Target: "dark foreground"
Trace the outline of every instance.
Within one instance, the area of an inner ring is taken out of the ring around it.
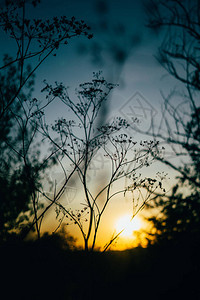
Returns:
[[[93,253],[86,253],[79,251],[64,250],[56,244],[47,242],[10,243],[0,247],[1,271],[1,295],[4,295],[2,299],[36,299],[61,299],[65,300],[72,299],[74,300],[85,299],[172,299],[200,299],[200,270],[199,245],[194,244],[185,246],[151,247],[147,249],[138,248],[131,250],[121,252]]]

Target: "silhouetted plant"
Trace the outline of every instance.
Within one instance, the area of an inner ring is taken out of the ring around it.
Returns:
[[[158,142],[154,141],[144,141],[140,143],[140,150],[134,149],[137,143],[129,136],[122,131],[130,126],[125,119],[120,118],[116,118],[98,128],[96,122],[102,103],[107,100],[109,94],[115,85],[107,82],[100,73],[95,73],[92,81],[80,85],[76,93],[77,99],[72,100],[68,93],[68,89],[61,83],[57,83],[53,86],[47,83],[43,91],[47,93],[46,100],[48,102],[56,101],[60,100],[66,107],[66,118],[70,112],[70,120],[63,117],[56,120],[54,125],[50,126],[46,123],[44,111],[40,111],[41,113],[38,118],[38,125],[43,134],[44,138],[50,143],[52,152],[56,152],[56,158],[61,167],[63,174],[63,183],[60,188],[55,182],[53,195],[50,197],[48,193],[41,192],[49,203],[38,218],[38,220],[43,217],[47,210],[53,205],[55,206],[57,217],[60,216],[60,223],[71,224],[73,223],[78,226],[84,241],[84,246],[86,251],[90,248],[94,251],[97,235],[103,215],[108,205],[115,196],[120,195],[124,195],[129,192],[140,191],[148,186],[149,192],[140,202],[133,199],[133,207],[134,205],[133,217],[145,204],[151,197],[151,195],[159,185],[158,181],[150,178],[142,178],[141,174],[137,174],[138,170],[145,166],[148,166],[155,157],[161,154],[158,149]],[[90,167],[96,155],[101,151],[110,162],[109,170],[106,171],[107,183],[101,182],[97,185],[96,183],[89,180]],[[72,177],[81,183],[83,194],[78,204],[82,206],[82,208],[75,210],[66,205],[62,204],[62,197],[67,189]],[[118,183],[125,177],[129,179],[130,184],[122,188],[117,187]],[[113,237],[109,244],[104,248],[107,249],[115,239]],[[98,191],[94,192],[94,186]]]

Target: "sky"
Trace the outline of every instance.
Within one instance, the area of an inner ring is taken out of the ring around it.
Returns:
[[[83,38],[71,40],[67,46],[59,49],[56,57],[51,57],[37,70],[34,97],[42,99],[40,91],[43,86],[44,79],[51,84],[62,81],[69,88],[69,92],[74,97],[74,89],[81,83],[91,80],[93,71],[101,70],[108,81],[119,84],[110,97],[104,118],[108,120],[114,116],[120,116],[129,120],[133,117],[139,117],[141,121],[140,129],[148,131],[152,115],[157,122],[161,122],[161,108],[163,101],[160,90],[168,91],[169,87],[175,84],[157,62],[155,55],[163,36],[154,33],[146,27],[147,21],[142,1],[120,0],[100,1],[92,0],[42,0],[36,9],[32,9],[27,12],[32,18],[49,18],[64,15],[68,17],[74,16],[78,19],[82,19],[91,26],[91,31],[95,34],[92,40],[84,40]],[[106,225],[101,229],[99,237],[99,244],[105,243],[111,236],[113,231],[118,230],[117,220],[131,212],[132,200],[117,198],[112,207],[105,212],[104,221]],[[63,107],[54,102],[47,110],[47,120],[50,124],[57,118],[63,115]],[[98,179],[97,170],[103,172],[107,167],[107,161],[99,155],[94,165],[93,175],[93,185]],[[6,39],[5,35],[1,33],[1,39],[0,54],[7,53],[12,54],[14,47],[13,42]],[[65,196],[66,205],[75,205],[78,197],[78,187],[71,186],[69,193]],[[153,166],[145,173],[151,175],[162,170],[170,172],[167,168],[158,164]],[[52,211],[46,218],[44,229],[49,228],[51,222],[51,230],[56,227],[51,221],[56,214]],[[115,246],[118,250],[132,245],[132,241],[124,236],[124,241]],[[134,138],[140,141],[141,135],[134,131]],[[57,170],[51,173],[52,178],[60,176]],[[73,228],[73,233],[78,236],[78,232]],[[171,180],[175,176],[171,171]],[[166,184],[170,187],[170,179]],[[127,133],[133,135],[132,130]]]

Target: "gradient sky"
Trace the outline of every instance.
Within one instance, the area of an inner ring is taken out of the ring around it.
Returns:
[[[78,19],[83,19],[87,24],[91,25],[91,30],[94,34],[94,38],[90,40],[84,40],[83,38],[71,40],[68,45],[59,49],[58,53],[56,57],[50,57],[38,70],[36,74],[36,83],[34,97],[41,99],[40,91],[43,86],[43,79],[52,84],[56,81],[62,81],[65,85],[70,87],[69,91],[73,96],[73,91],[79,84],[91,79],[93,71],[102,70],[104,76],[108,81],[119,84],[110,97],[106,113],[106,119],[117,115],[126,118],[131,118],[130,109],[132,108],[132,114],[141,118],[142,129],[147,130],[150,125],[151,115],[152,111],[155,117],[160,123],[161,119],[161,105],[163,100],[160,94],[160,90],[168,91],[170,86],[175,85],[174,81],[167,76],[163,77],[166,73],[157,62],[154,56],[162,39],[162,32],[159,36],[152,32],[146,27],[147,21],[142,1],[120,0],[100,1],[92,0],[42,0],[40,6],[27,12],[31,17],[38,18],[50,18],[54,16],[66,15],[68,17],[74,16]],[[107,227],[111,226],[112,231],[105,230],[100,236],[109,236],[114,228],[114,224],[116,220],[122,213],[126,214],[129,209],[131,209],[131,204],[125,200],[117,199],[115,203],[113,218],[110,218],[109,213],[105,212],[105,220],[107,218]],[[50,123],[62,114],[62,107],[55,103],[48,108],[47,120]],[[0,54],[9,52],[8,53],[12,54],[13,42],[6,39],[5,35],[1,33],[1,39]],[[161,165],[155,165],[146,174],[161,170]],[[116,60],[115,52],[116,48],[120,51],[117,53],[121,55]],[[141,107],[134,107],[134,101],[141,104]],[[134,133],[136,139],[142,139],[138,133]],[[46,223],[48,223],[48,218],[52,218],[52,215],[48,215]],[[167,171],[164,165],[162,170]],[[104,160],[104,167],[107,165]],[[100,60],[98,55],[100,53]]]

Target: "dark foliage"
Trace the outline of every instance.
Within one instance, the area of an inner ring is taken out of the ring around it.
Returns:
[[[15,235],[19,230],[23,223],[27,223],[31,213],[30,206],[31,196],[39,182],[38,156],[40,151],[36,144],[34,148],[30,152],[30,146],[32,139],[35,134],[35,128],[29,124],[26,123],[28,118],[24,115],[23,106],[20,104],[24,101],[30,101],[31,95],[34,82],[33,77],[26,85],[23,92],[21,91],[13,103],[12,108],[8,109],[2,116],[0,120],[0,191],[0,237],[1,241],[7,239],[10,234]],[[15,66],[11,65],[0,73],[0,97],[1,107],[4,108],[12,97],[15,95],[20,74],[19,69]],[[4,62],[6,63],[10,61],[9,57],[5,55]]]
[[[176,81],[182,86],[179,92],[176,88],[167,96],[163,95],[164,101],[163,119],[161,123],[165,125],[165,128],[156,128],[155,123],[153,132],[154,136],[161,139],[170,148],[169,157],[165,156],[161,161],[168,166],[177,172],[177,183],[165,197],[161,197],[157,194],[156,201],[150,206],[160,212],[149,219],[154,226],[149,236],[153,237],[150,241],[154,243],[175,244],[181,243],[192,244],[199,241],[200,227],[200,163],[199,159],[200,155],[200,119],[199,96],[199,75],[200,70],[199,59],[199,43],[200,39],[199,30],[200,21],[199,14],[200,1],[163,1],[159,0],[149,2],[154,5],[148,6],[149,12],[149,26],[154,29],[158,29],[164,31],[164,39],[159,49],[157,57],[159,62]],[[184,103],[187,103],[187,109],[184,108]],[[178,158],[172,161],[172,157]]]

